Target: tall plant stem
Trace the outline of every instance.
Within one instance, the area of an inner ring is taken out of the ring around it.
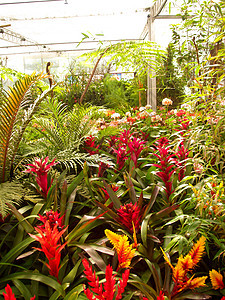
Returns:
[[[108,51],[110,47],[109,47],[105,49],[101,54],[97,61],[91,74],[87,84],[84,91],[79,100],[79,104],[82,104],[82,102],[87,91],[89,87],[91,82],[96,70],[99,63],[104,54]]]

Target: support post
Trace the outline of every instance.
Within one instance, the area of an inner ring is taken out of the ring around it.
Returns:
[[[156,75],[155,70],[150,67],[147,79],[147,87],[148,85],[147,94],[147,104],[150,104],[152,108],[153,111],[156,111],[157,104],[156,91]],[[147,22],[148,32],[148,38],[149,40],[154,42],[155,40],[154,22],[153,11],[151,7],[150,11],[150,15],[149,13]]]

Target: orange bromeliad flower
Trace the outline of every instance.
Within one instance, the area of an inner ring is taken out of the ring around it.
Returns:
[[[225,287],[224,283],[223,282],[223,278],[222,274],[221,274],[215,270],[213,268],[212,271],[209,271],[209,274],[211,282],[213,289],[224,289]]]
[[[128,237],[125,235],[120,235],[113,232],[107,229],[106,228],[105,233],[107,237],[113,245],[117,252],[118,258],[119,263],[118,270],[122,268],[128,268],[130,265],[131,261],[134,256],[135,252],[135,249],[133,249],[132,245],[129,244]]]
[[[175,284],[172,292],[172,296],[173,296],[184,290],[190,289],[194,289],[205,285],[205,281],[207,278],[207,276],[199,277],[195,278],[191,277],[188,276],[188,271],[191,271],[197,264],[200,260],[204,252],[206,238],[202,236],[194,245],[188,254],[184,257],[181,255],[178,259],[176,266],[174,268],[170,261],[165,252],[162,250],[164,257],[165,261],[168,263],[172,270],[172,272],[173,280]]]
[[[191,257],[193,261],[194,265],[197,265],[201,258],[203,254],[205,247],[205,243],[206,239],[203,235],[199,240],[192,248],[189,253],[189,254]]]

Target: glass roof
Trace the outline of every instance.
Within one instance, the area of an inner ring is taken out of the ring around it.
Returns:
[[[149,9],[153,4],[153,0],[116,0],[112,1],[94,0],[85,0],[81,1],[71,0],[0,0],[0,57],[6,57],[11,59],[20,54],[32,56],[41,54],[46,56],[51,54],[55,56],[67,55],[78,55],[84,52],[99,47],[98,41],[106,42],[110,41],[114,42],[122,40],[136,40],[140,39],[148,18]],[[168,44],[170,38],[169,29],[169,24],[176,22],[169,20],[156,20],[155,24],[156,32],[156,42],[160,44],[164,47]],[[85,36],[90,36],[80,43]]]

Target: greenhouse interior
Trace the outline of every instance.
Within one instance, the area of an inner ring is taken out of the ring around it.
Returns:
[[[0,0],[0,300],[133,300],[225,300],[225,156],[225,0],[128,0],[108,2],[100,0],[79,2],[74,0]]]

